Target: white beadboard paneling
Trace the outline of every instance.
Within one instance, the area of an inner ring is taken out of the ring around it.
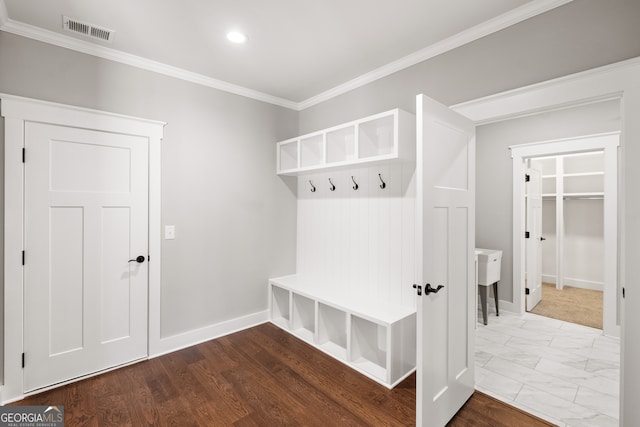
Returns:
[[[414,228],[415,214],[414,165],[410,163],[356,168],[298,176],[297,259],[297,274],[325,288],[356,298],[371,298],[411,307],[415,307],[415,297],[411,287],[414,275]],[[379,173],[386,183],[385,189],[380,188]],[[310,192],[309,179],[316,187],[316,192]],[[329,177],[336,187],[335,191],[330,191]],[[355,191],[352,175],[359,186]]]

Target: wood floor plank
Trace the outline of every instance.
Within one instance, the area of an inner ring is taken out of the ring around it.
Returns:
[[[66,426],[231,426],[240,427],[303,426],[410,426],[415,424],[415,373],[391,390],[387,389],[273,325],[266,323],[234,334],[29,397],[16,405],[64,405]],[[551,425],[477,391],[448,425],[453,427],[472,426],[476,427],[546,426]]]

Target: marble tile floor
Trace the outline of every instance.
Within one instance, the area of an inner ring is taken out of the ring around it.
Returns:
[[[600,330],[527,313],[521,316],[502,311],[498,318],[493,311],[489,316],[488,325],[483,325],[481,313],[476,331],[476,389],[543,419],[563,427],[594,426],[601,427],[618,426],[619,407],[620,355],[620,339],[605,337]]]

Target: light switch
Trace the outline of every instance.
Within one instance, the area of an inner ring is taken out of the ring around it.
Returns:
[[[173,225],[166,225],[165,228],[165,239],[175,239],[175,226]]]

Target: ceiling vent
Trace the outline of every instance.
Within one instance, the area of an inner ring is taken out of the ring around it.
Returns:
[[[86,36],[104,41],[111,42],[115,33],[115,31],[84,22],[79,21],[63,15],[63,26],[65,30],[78,34],[81,34]]]

